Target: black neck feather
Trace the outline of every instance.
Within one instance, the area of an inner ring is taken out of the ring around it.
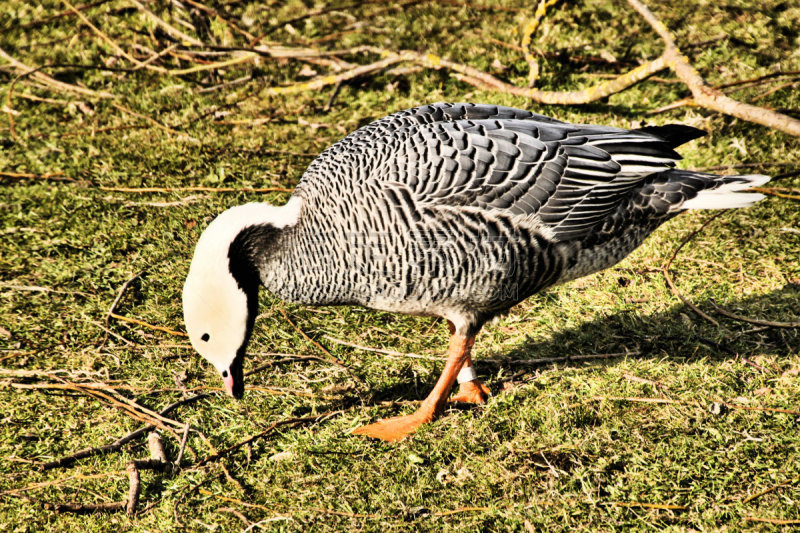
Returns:
[[[281,230],[269,224],[247,226],[236,237],[231,244],[228,251],[229,271],[247,297],[248,313],[246,336],[241,351],[247,346],[257,313],[258,303],[258,291],[261,281],[259,266],[278,249],[281,234]]]

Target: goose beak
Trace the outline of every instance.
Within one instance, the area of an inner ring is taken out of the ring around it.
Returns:
[[[230,367],[229,370],[222,372],[222,377],[225,388],[229,395],[236,399],[242,399],[244,392],[244,381],[242,361],[243,357],[236,357]]]

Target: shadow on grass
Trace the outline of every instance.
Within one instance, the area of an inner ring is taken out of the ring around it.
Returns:
[[[643,315],[634,310],[613,313],[556,333],[549,339],[541,341],[528,341],[506,352],[490,354],[488,360],[477,359],[476,364],[480,377],[486,380],[488,369],[503,370],[503,374],[512,376],[526,369],[532,370],[556,364],[566,367],[583,367],[587,365],[612,365],[619,359],[602,357],[571,360],[562,358],[614,353],[629,353],[628,359],[667,358],[681,362],[688,362],[700,358],[720,361],[759,354],[786,356],[800,351],[800,328],[763,327],[729,319],[715,313],[709,304],[693,302],[717,319],[719,327],[698,316],[687,305],[679,304],[665,312]],[[800,286],[789,284],[771,293],[718,304],[740,315],[755,319],[782,321],[797,321]],[[416,378],[410,366],[393,386],[373,388],[370,403],[391,400],[421,400],[433,388],[441,368],[436,368],[424,382],[415,383]],[[495,384],[487,380],[496,394]],[[543,359],[557,360],[536,362]],[[496,326],[487,325],[486,330]]]

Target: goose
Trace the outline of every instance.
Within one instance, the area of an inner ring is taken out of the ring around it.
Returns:
[[[686,210],[747,207],[764,197],[747,190],[771,179],[762,175],[722,176],[676,169],[676,147],[706,133],[685,125],[650,126],[629,130],[597,125],[571,124],[524,110],[494,105],[437,103],[397,112],[365,126],[329,147],[310,164],[285,206],[253,202],[223,211],[205,228],[197,243],[183,290],[184,320],[191,344],[221,375],[226,391],[236,399],[244,394],[243,362],[257,312],[260,285],[284,301],[312,306],[357,305],[383,311],[440,317],[447,319],[451,335],[445,365],[433,389],[413,414],[385,419],[356,429],[354,433],[388,441],[399,441],[442,414],[454,384],[460,384],[452,401],[485,403],[490,390],[478,380],[471,361],[472,344],[483,325],[525,299],[549,287],[605,269],[621,261],[661,224]]]

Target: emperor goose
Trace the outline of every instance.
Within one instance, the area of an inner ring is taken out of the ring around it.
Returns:
[[[769,180],[762,175],[724,176],[675,169],[676,147],[705,133],[689,126],[673,125],[626,130],[602,126],[571,124],[515,108],[476,104],[434,104],[398,112],[363,127],[331,146],[312,162],[288,202],[281,207],[255,202],[228,209],[213,220],[199,238],[183,292],[185,324],[193,347],[220,372],[227,391],[237,399],[243,396],[243,361],[256,316],[259,285],[288,302],[310,305],[358,305],[385,311],[443,317],[450,323],[451,336],[446,364],[434,388],[415,413],[379,421],[357,429],[357,433],[394,442],[441,414],[454,382],[459,381],[459,389],[453,400],[483,404],[489,392],[473,372],[470,353],[476,335],[485,323],[538,291],[612,266],[632,252],[656,227],[685,210],[745,207],[763,198],[761,194],[744,191]]]

